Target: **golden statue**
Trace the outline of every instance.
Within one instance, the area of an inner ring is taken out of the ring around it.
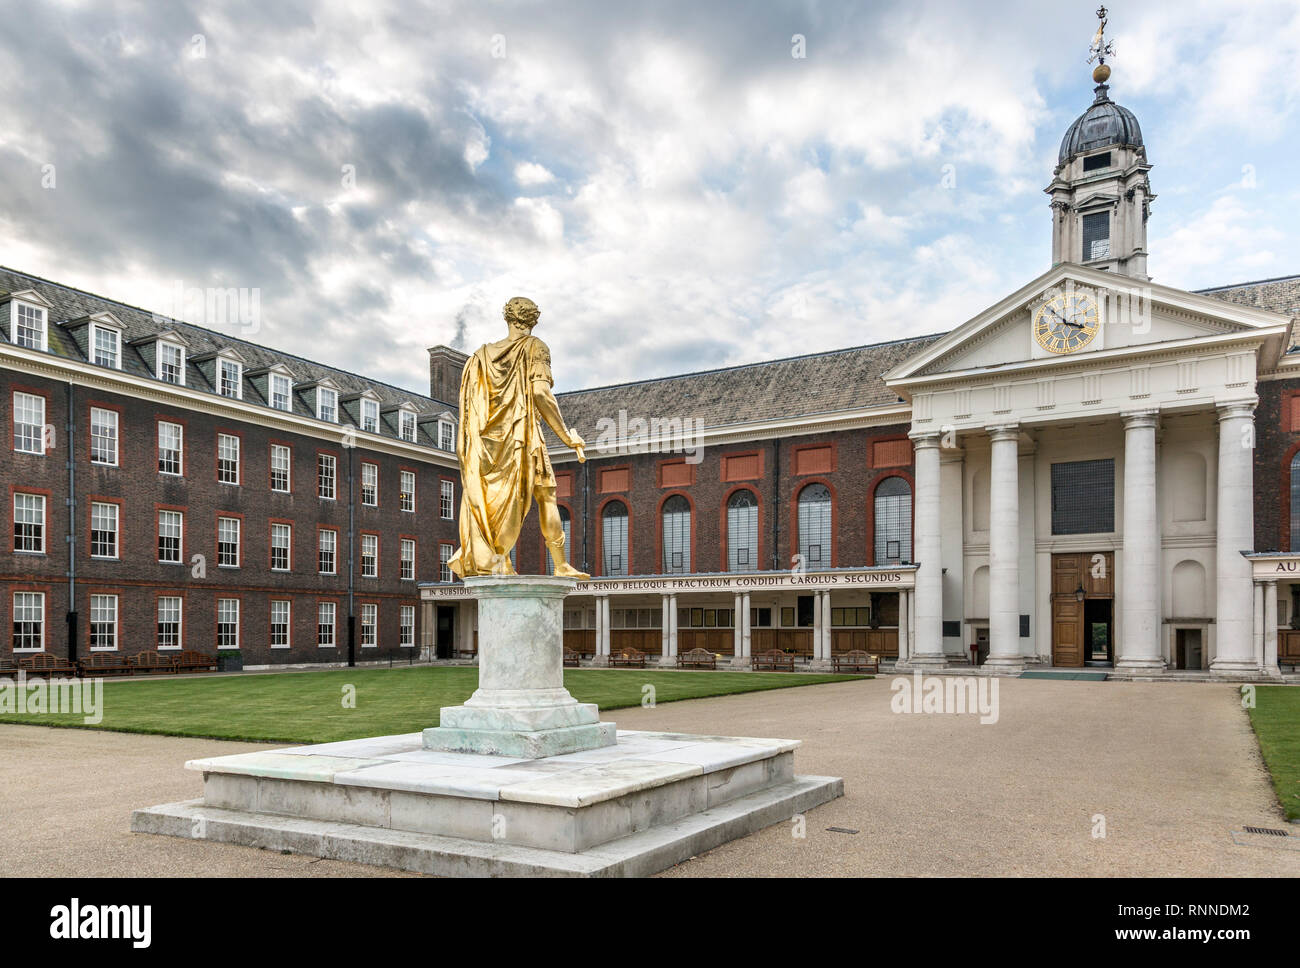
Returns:
[[[538,417],[545,421],[565,445],[574,449],[580,462],[585,461],[584,440],[573,428],[566,428],[553,392],[549,348],[531,333],[541,314],[537,306],[528,298],[514,297],[503,308],[509,331],[505,339],[480,347],[465,364],[460,387],[460,425],[457,449],[462,478],[460,546],[448,563],[452,571],[461,576],[515,574],[508,555],[517,542],[523,521],[534,498],[538,503],[540,526],[558,576],[585,579],[591,577],[568,564],[563,530],[556,498],[556,482]]]

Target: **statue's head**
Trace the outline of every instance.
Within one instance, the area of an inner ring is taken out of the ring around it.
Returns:
[[[508,325],[518,324],[530,330],[535,326],[540,315],[540,310],[533,301],[525,297],[516,296],[510,299],[504,306],[504,318]]]

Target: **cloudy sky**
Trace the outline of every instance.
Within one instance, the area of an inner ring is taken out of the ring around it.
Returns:
[[[500,306],[515,293],[536,299],[563,390],[948,330],[1050,265],[1050,221],[1045,195],[1062,133],[1093,98],[1087,55],[1096,2],[888,2],[384,2],[1,2],[0,89],[0,263],[156,311],[174,310],[176,286],[259,289],[263,316],[253,340],[427,392],[426,346],[446,342],[469,348],[501,334]],[[1300,7],[1292,2],[1133,2],[1112,4],[1113,97],[1139,115],[1154,168],[1150,271],[1157,281],[1192,289],[1299,272]]]

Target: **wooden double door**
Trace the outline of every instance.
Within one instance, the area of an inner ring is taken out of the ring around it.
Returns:
[[[1114,581],[1113,576],[1113,552],[1052,554],[1052,661],[1054,666],[1081,667],[1089,661],[1099,661],[1103,654],[1114,657],[1113,624]],[[1080,601],[1079,589],[1084,592]]]

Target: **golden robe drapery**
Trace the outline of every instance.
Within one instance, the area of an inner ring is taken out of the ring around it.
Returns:
[[[501,346],[485,345],[475,352],[464,368],[460,390],[460,422],[457,447],[462,479],[459,532],[461,545],[449,561],[449,568],[462,577],[511,571],[507,556],[514,546],[537,486],[554,486],[555,481],[532,392],[533,379],[551,380],[549,351],[544,342],[531,335]]]

